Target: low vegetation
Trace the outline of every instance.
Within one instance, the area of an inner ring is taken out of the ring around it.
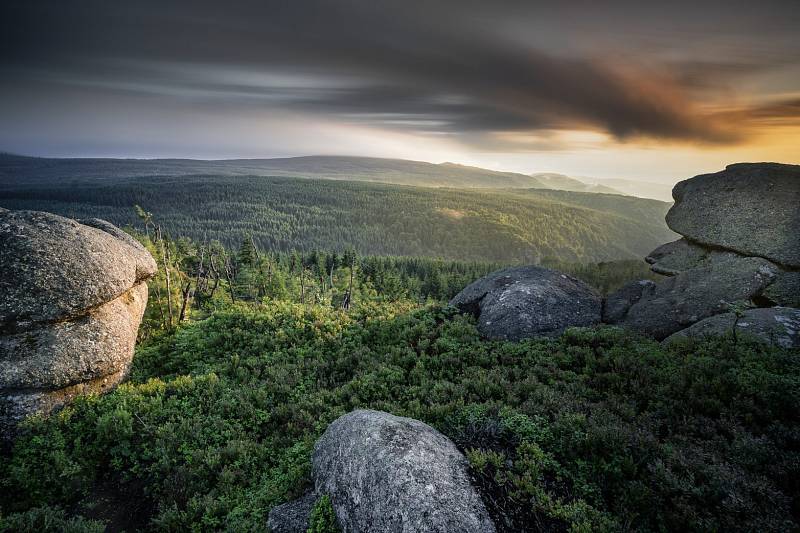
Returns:
[[[510,343],[480,340],[473,321],[438,302],[493,265],[347,256],[333,263],[333,254],[266,255],[246,242],[235,251],[142,237],[171,275],[175,317],[169,323],[165,272],[152,282],[149,309],[129,381],[107,396],[84,397],[52,417],[30,419],[9,455],[0,463],[0,531],[97,531],[108,525],[115,529],[263,531],[270,508],[303,494],[310,484],[310,458],[314,443],[332,420],[356,408],[372,408],[423,420],[446,434],[464,451],[487,506],[501,531],[696,531],[793,530],[800,524],[800,354],[727,338],[667,346],[612,328],[572,329],[559,338]],[[634,266],[575,266],[574,271],[596,285],[621,283],[626,274],[640,274]],[[319,500],[311,524],[313,531],[331,531],[330,502]],[[233,278],[201,272],[200,255],[206,263],[213,252],[217,269],[235,269]],[[194,293],[183,321],[177,316],[184,279]],[[268,273],[284,282],[264,286]],[[453,283],[431,282],[443,276]]]

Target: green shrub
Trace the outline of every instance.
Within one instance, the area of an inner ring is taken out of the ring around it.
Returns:
[[[21,513],[16,513],[6,516],[0,516],[0,533],[102,533],[105,529],[105,525],[101,522],[93,520],[87,520],[81,517],[69,517],[65,511],[59,508],[43,506],[41,507],[33,508]]]
[[[70,510],[70,516],[87,515],[99,485],[137,483],[152,507],[151,530],[263,530],[270,508],[304,494],[310,483],[310,457],[314,442],[332,420],[355,408],[373,408],[423,420],[447,434],[469,457],[475,480],[500,531],[540,530],[605,531],[783,531],[797,529],[800,521],[800,353],[725,339],[682,342],[668,347],[614,328],[572,329],[559,338],[514,343],[481,341],[472,320],[436,305],[420,309],[406,303],[376,304],[347,313],[323,307],[277,303],[259,308],[238,306],[149,341],[138,349],[130,381],[106,396],[81,398],[55,416],[29,419],[10,456],[0,463],[0,508],[5,513],[27,512],[48,504]]]
[[[337,519],[332,505],[328,495],[322,495],[316,502],[312,510],[309,520],[309,527],[306,533],[339,533],[341,530],[338,525]]]

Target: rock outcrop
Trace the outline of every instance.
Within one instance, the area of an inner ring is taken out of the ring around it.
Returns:
[[[800,268],[800,172],[800,165],[788,165],[773,163],[741,163],[727,166],[724,171],[698,176],[678,183],[673,190],[675,203],[666,216],[667,224],[671,229],[693,241],[709,247],[729,249],[746,256],[763,257],[781,265]]]
[[[791,271],[789,272],[780,272],[775,279],[764,291],[762,295],[768,303],[787,307],[800,308],[800,271]]]
[[[674,276],[698,266],[709,258],[712,252],[683,238],[678,240],[662,245],[648,255],[644,260],[651,265],[651,270],[659,274],[667,276]]]
[[[0,212],[0,323],[0,436],[7,440],[13,434],[16,423],[29,414],[49,411],[64,404],[77,394],[107,391],[125,377],[132,358],[137,332],[147,301],[146,280],[156,272],[156,264],[146,249],[125,233],[107,222],[93,218],[87,225],[49,213],[5,210]]]
[[[800,348],[800,310],[782,307],[760,308],[746,310],[739,316],[732,312],[720,314],[703,320],[668,337],[665,342],[671,342],[677,338],[690,337],[721,336],[735,334],[740,337],[745,336],[759,340],[765,343],[787,348]]]
[[[776,277],[779,271],[775,265],[762,258],[743,257],[732,254],[719,254],[709,261],[660,282],[643,285],[639,281],[629,284],[607,298],[604,313],[604,322],[628,327],[648,334],[660,340],[705,318],[729,311],[732,304],[755,301]],[[637,293],[632,289],[642,287]]]
[[[268,523],[273,531],[300,532],[307,525],[297,518],[308,513],[317,495],[329,494],[340,527],[346,532],[397,532],[412,533],[435,532],[492,533],[495,528],[479,494],[471,484],[467,461],[451,441],[430,426],[419,421],[372,410],[356,410],[341,417],[331,424],[316,444],[312,460],[315,491],[298,500],[272,509]]]
[[[769,308],[774,306],[797,307],[800,303],[800,166],[768,163],[730,165],[722,172],[698,176],[676,184],[673,193],[676,202],[667,215],[667,222],[673,230],[683,235],[682,239],[660,246],[645,258],[655,272],[669,277],[662,282],[641,281],[628,284],[606,299],[603,314],[604,322],[630,327],[661,340],[682,330],[693,336],[719,331],[726,324],[733,328],[731,309],[744,307]],[[781,311],[772,322],[764,318],[770,313],[753,310],[753,316],[765,319],[751,322],[762,324],[765,332],[787,312]]]
[[[489,339],[510,340],[514,341],[537,336],[553,336],[562,333],[566,328],[576,326],[589,326],[599,323],[601,316],[601,298],[595,291],[581,281],[560,272],[534,266],[525,266],[506,269],[495,272],[469,285],[451,300],[450,304],[476,316],[480,333]]]

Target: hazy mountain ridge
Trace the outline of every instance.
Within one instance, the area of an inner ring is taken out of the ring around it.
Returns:
[[[671,202],[671,186],[653,183],[619,179],[597,180],[590,178],[577,178],[558,173],[544,172],[527,175],[520,173],[498,171],[448,162],[437,164],[411,160],[345,156],[307,156],[286,158],[209,160],[187,159],[59,158],[42,158],[0,153],[0,186],[9,184],[33,186],[53,180],[76,179],[102,180],[139,177],[205,175],[232,176],[251,176],[255,175],[357,181],[430,187],[544,189],[637,196]]]
[[[436,187],[485,188],[551,188],[533,177],[518,173],[496,171],[450,163],[435,164],[426,162],[395,159],[341,156],[312,156],[266,159],[197,160],[193,159],[124,159],[102,158],[39,158],[2,154],[0,158],[0,183],[15,183],[22,178],[27,186],[57,178],[103,179],[157,176],[177,176],[211,174],[223,176],[248,175],[261,175],[377,182],[382,183]]]
[[[618,178],[605,178],[601,179],[587,178],[579,178],[599,186],[607,186],[619,191],[620,194],[669,202],[673,202],[672,193],[673,184],[663,183],[658,183],[649,181],[624,179]]]
[[[573,177],[558,173],[543,172],[530,175],[551,189],[580,192],[584,192],[625,195],[627,194],[609,186],[596,183],[585,182]]]

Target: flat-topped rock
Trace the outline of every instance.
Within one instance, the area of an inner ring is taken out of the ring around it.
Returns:
[[[451,300],[450,304],[477,317],[479,331],[487,338],[513,341],[540,336],[553,336],[561,334],[568,327],[592,326],[600,321],[602,305],[600,295],[580,280],[559,272],[535,266],[526,266],[500,270],[476,281],[464,289]]]
[[[694,177],[676,184],[673,190],[675,203],[666,216],[667,224],[671,229],[700,244],[732,250],[744,255],[763,257],[785,266],[800,267],[800,165],[789,165],[774,163],[740,163],[727,166],[723,171]]]
[[[88,309],[101,305],[118,297],[140,282],[155,274],[157,267],[151,255],[131,238],[118,229],[114,232],[81,224],[73,220],[48,213],[32,211],[0,211],[0,292],[4,295],[0,302],[0,331],[24,331],[36,323],[57,321],[82,314]],[[110,223],[98,221],[93,223],[97,226]]]
[[[684,238],[675,241],[664,244],[657,248],[646,257],[645,261],[651,265],[651,270],[656,273],[668,276],[673,276],[700,265],[711,251],[693,243]]]

